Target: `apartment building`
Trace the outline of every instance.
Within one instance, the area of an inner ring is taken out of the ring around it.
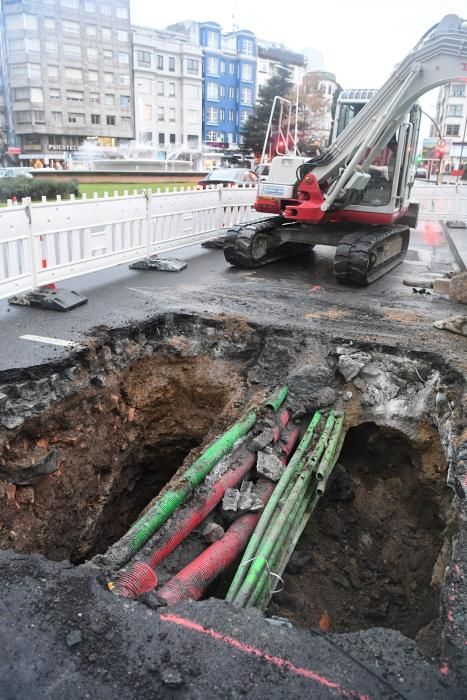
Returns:
[[[300,83],[303,77],[305,66],[305,56],[300,53],[293,52],[283,45],[263,40],[258,40],[258,53],[256,86],[258,94],[261,87],[264,87],[270,79],[280,71],[285,72],[291,82],[295,84]]]
[[[3,0],[0,17],[0,43],[4,110],[6,116],[9,148],[21,150],[19,159],[25,162],[40,162],[46,165],[54,161],[64,162],[84,146],[112,149],[134,137],[131,36],[130,31],[130,0]]]
[[[256,97],[256,71],[257,51],[255,34],[247,30],[240,30],[227,33],[223,33],[220,25],[215,22],[200,23],[188,21],[169,26],[170,30],[188,37],[202,49],[203,65],[202,119],[203,129],[202,135],[205,148],[222,152],[229,150],[235,151],[242,142],[241,130],[253,108]]]
[[[195,43],[191,42],[187,36],[168,31],[162,31],[134,26],[132,29],[133,41],[134,91],[135,135],[137,145],[151,146],[161,158],[177,154],[193,154],[201,151],[202,135],[202,49]]]
[[[435,121],[438,128],[431,126],[431,136],[438,139],[440,135],[446,141],[443,171],[459,168],[461,163],[467,162],[467,93],[466,82],[451,82],[440,87],[438,95]]]

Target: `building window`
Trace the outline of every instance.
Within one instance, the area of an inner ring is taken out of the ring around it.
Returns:
[[[198,148],[199,143],[199,139],[198,135],[194,135],[188,134],[187,139],[187,143],[189,148]]]
[[[25,49],[25,43],[24,38],[19,39],[9,40],[8,43],[9,52],[11,53],[18,52],[23,52]]]
[[[157,55],[157,69],[159,70],[163,70],[164,68],[164,59],[163,55]]]
[[[142,132],[141,137],[141,138],[143,144],[148,144],[152,143],[152,139],[153,135],[152,132]]]
[[[79,0],[61,0],[61,2],[62,6],[68,8],[78,10],[79,8]]]
[[[84,93],[81,91],[67,91],[66,96],[66,101],[69,102],[83,102],[84,97]]]
[[[104,82],[107,84],[112,84],[114,81],[114,77],[113,73],[104,73]]]
[[[15,101],[28,100],[29,100],[30,96],[30,89],[27,87],[23,87],[19,88],[15,88],[14,91],[14,95]]]
[[[249,117],[249,113],[246,111],[241,111],[240,116],[240,124],[243,125],[246,123]]]
[[[55,20],[52,18],[46,18],[48,17],[44,18],[44,27],[46,31],[56,32],[55,31],[56,27]]]
[[[145,104],[143,108],[143,117],[144,121],[152,121],[153,117],[153,110],[152,105]]]
[[[65,67],[65,76],[66,78],[71,80],[82,81],[83,78],[81,69],[67,67],[66,69]]]
[[[229,132],[228,135],[228,140],[229,144],[231,144],[235,143],[235,134],[233,132]]]
[[[235,112],[233,109],[229,109],[228,112],[228,121],[230,122],[234,122],[235,118]]]
[[[218,75],[219,73],[219,62],[218,58],[210,56],[208,57],[207,58],[207,72],[212,75]]]
[[[252,64],[248,63],[243,63],[241,67],[241,74],[242,80],[247,81],[252,81],[253,79],[253,68]]]
[[[229,99],[235,99],[235,88],[231,86],[230,88],[229,86]]]
[[[214,107],[208,107],[207,112],[207,122],[211,124],[218,124],[218,108]]]
[[[226,109],[222,108],[219,111],[219,118],[220,122],[226,121],[225,120],[225,110]]]
[[[102,29],[102,39],[106,41],[112,41],[112,31],[110,28],[104,27]]]
[[[139,50],[137,52],[137,62],[139,66],[145,66],[150,67],[151,63],[151,53],[147,51]]]
[[[164,96],[165,92],[164,91],[164,81],[157,81],[157,95],[160,96]]]
[[[63,44],[63,50],[65,55],[70,56],[74,58],[81,58],[81,48],[79,44]]]
[[[96,47],[89,47],[87,50],[87,54],[88,60],[93,61],[97,61],[98,57],[98,51]]]
[[[130,96],[124,95],[120,95],[120,107],[123,108],[128,108],[130,105]]]
[[[112,10],[111,5],[105,4],[100,4],[99,8],[102,15],[107,16],[111,16],[112,12]]]
[[[164,121],[165,119],[165,111],[164,107],[160,106],[158,108],[158,121]]]
[[[130,78],[129,74],[120,74],[119,77],[119,84],[125,86],[131,85],[130,84]]]
[[[33,79],[37,79],[41,78],[42,74],[41,64],[31,63],[29,64],[28,65],[28,74],[29,78]]]
[[[169,82],[169,96],[171,97],[175,97],[176,93],[176,87],[174,82]]]
[[[243,39],[243,47],[242,54],[252,56],[253,54],[253,41],[248,39]]]
[[[131,128],[131,117],[129,116],[122,116],[120,119],[120,123],[123,128]]]
[[[219,38],[218,33],[210,30],[209,30],[207,31],[206,32],[206,45],[211,48],[218,49],[219,47]]]
[[[31,124],[32,122],[32,112],[30,111],[16,111],[18,112],[14,112],[15,119],[17,124]]]
[[[30,95],[31,102],[40,102],[40,103],[44,102],[43,88],[38,88],[32,87],[31,90],[31,97]]]
[[[170,145],[171,144],[175,144],[176,142],[176,134],[171,133],[169,136]]]
[[[86,35],[89,37],[95,37],[97,34],[97,29],[95,25],[86,25]]]
[[[129,54],[126,52],[118,52],[118,62],[121,64],[128,64],[129,62]]]
[[[49,99],[52,101],[61,101],[61,93],[59,89],[50,88],[49,91]]]
[[[103,57],[104,61],[108,62],[112,62],[113,60],[113,51],[108,49],[105,49],[103,52]]]
[[[89,99],[91,103],[100,103],[100,93],[92,92],[91,91]]]
[[[98,78],[99,76],[98,71],[94,71],[90,70],[92,71],[88,71],[88,80],[91,82],[98,82]]]
[[[79,35],[80,33],[80,24],[77,22],[65,20],[62,21],[62,26],[63,32],[65,32],[70,34]]]
[[[450,117],[462,117],[463,111],[463,107],[460,103],[459,105],[448,105],[447,112],[447,116]]]
[[[18,78],[27,77],[28,75],[28,64],[24,63],[25,64],[12,64],[11,67],[11,77],[14,78]]]
[[[451,124],[452,125],[447,124],[445,128],[445,135],[448,136],[459,136],[460,128],[460,126]]]
[[[451,87],[451,96],[458,97],[464,97],[465,95],[465,85],[463,84],[453,84]]]
[[[175,70],[175,57],[170,56],[169,59],[169,70],[170,72],[174,72]]]
[[[194,59],[187,59],[186,64],[186,69],[187,73],[192,74],[196,74],[197,76],[199,69],[199,61]]]
[[[248,105],[252,105],[252,89],[250,88],[242,88],[241,91],[241,103]]]
[[[84,114],[78,113],[69,113],[68,116],[68,123],[77,124],[83,124],[85,123]]]
[[[109,106],[113,106],[115,103],[115,95],[113,94],[105,94],[105,105]]]
[[[107,115],[106,118],[106,124],[110,126],[115,126],[116,124],[116,117],[113,115]]]
[[[218,100],[219,98],[219,93],[218,84],[214,82],[208,82],[207,85],[207,98],[210,100]]]
[[[223,84],[219,86],[219,95],[221,99],[225,98],[226,92],[225,84],[224,86]]]
[[[87,12],[95,13],[96,11],[96,5],[95,0],[85,0],[84,5],[84,10]]]
[[[48,65],[47,70],[47,74],[49,79],[54,80],[58,80],[59,76],[59,71],[58,66],[54,65]]]
[[[234,64],[233,62],[229,64],[229,72],[231,76],[235,75],[235,62]]]
[[[226,70],[226,62],[222,60],[220,62],[220,72],[221,74],[225,74]]]
[[[45,45],[45,49],[47,53],[50,53],[57,54],[58,50],[58,46],[56,41],[52,40],[46,40]]]
[[[169,121],[175,121],[176,119],[176,112],[175,108],[169,108]]]
[[[217,132],[213,130],[209,130],[207,133],[207,141],[212,142],[216,142],[217,140]]]
[[[101,115],[97,114],[91,114],[91,124],[97,125],[101,124]]]
[[[126,7],[118,6],[117,6],[116,10],[116,14],[117,18],[122,19],[128,19],[128,11]]]
[[[53,111],[51,113],[52,118],[52,122],[55,124],[62,124],[62,114],[61,112]]]
[[[15,31],[19,30],[23,31],[26,30],[37,31],[37,16],[30,14],[19,14],[15,14],[7,15],[5,19],[6,27],[7,31]]]
[[[163,133],[159,133],[158,135],[158,139],[159,145],[164,145],[165,143],[165,134]]]
[[[117,33],[117,40],[121,42],[128,42],[129,40],[129,36],[127,31],[123,30],[118,30]]]

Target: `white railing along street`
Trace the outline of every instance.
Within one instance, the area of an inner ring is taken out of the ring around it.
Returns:
[[[439,185],[427,183],[416,183],[413,188],[411,199],[420,203],[419,220],[427,220],[446,221],[455,219],[460,220],[467,221],[467,185],[459,184],[460,185],[453,184]]]
[[[20,206],[9,201],[9,206],[0,210],[0,299],[24,292],[49,284],[136,260],[149,255],[162,253],[207,240],[229,226],[259,217],[253,208],[256,189],[253,185],[239,188],[180,189],[169,192],[148,192],[112,196],[72,198],[68,201],[61,201],[33,203],[25,199]]]

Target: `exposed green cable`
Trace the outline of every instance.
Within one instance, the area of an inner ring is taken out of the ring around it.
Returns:
[[[306,453],[313,438],[314,432],[321,418],[321,414],[317,411],[313,417],[295,452],[277,485],[262,514],[253,534],[245,551],[240,564],[226,596],[226,600],[232,602],[241,586],[246,575],[248,568],[246,562],[254,558],[257,548],[266,529],[277,505],[293,476],[302,466]]]
[[[272,394],[269,398],[265,403],[265,407],[271,408],[274,410],[276,410],[281,406],[288,394],[288,385],[280,388]]]
[[[328,476],[334,465],[334,455],[335,455],[337,446],[341,438],[341,434],[345,418],[343,414],[336,420],[335,429],[331,438],[316,472],[316,478],[319,480],[323,479]]]
[[[294,505],[307,489],[316,467],[328,443],[335,421],[334,416],[331,412],[327,420],[322,434],[310,458],[306,461],[304,470],[298,477],[272,528],[268,529],[264,536],[242,584],[233,602],[240,607],[247,605],[260,575],[266,566],[275,542],[279,536]]]

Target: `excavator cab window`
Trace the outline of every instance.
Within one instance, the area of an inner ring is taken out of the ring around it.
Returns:
[[[396,159],[398,147],[398,139],[399,135],[397,131],[391,138],[386,147],[381,150],[372,162],[369,172],[371,179],[366,189],[363,197],[362,204],[374,206],[385,206],[390,202],[393,185]]]

